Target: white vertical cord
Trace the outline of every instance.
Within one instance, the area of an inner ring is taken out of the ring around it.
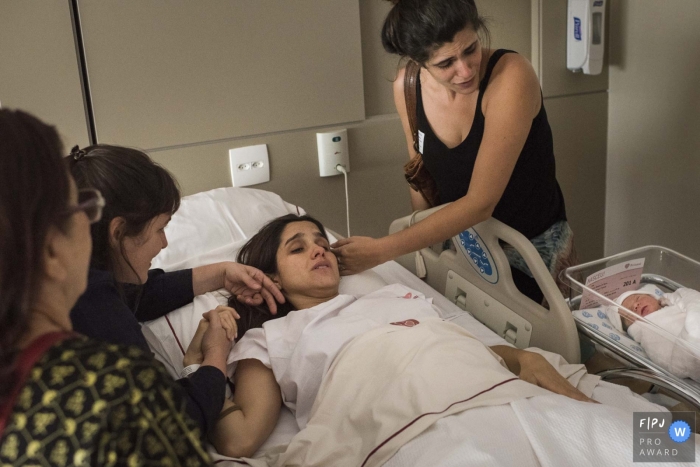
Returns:
[[[343,173],[344,177],[345,185],[346,211],[347,233],[347,238],[351,237],[350,230],[349,202],[348,181],[348,175],[346,170],[344,166],[340,164],[336,165],[336,170]]]

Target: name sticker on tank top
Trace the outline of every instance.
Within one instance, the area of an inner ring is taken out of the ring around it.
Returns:
[[[423,154],[424,142],[425,134],[419,130],[418,133],[418,144],[419,148],[418,148],[421,155]]]

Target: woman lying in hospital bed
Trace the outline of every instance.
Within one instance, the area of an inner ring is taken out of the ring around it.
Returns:
[[[339,269],[322,225],[310,217],[285,216],[268,224],[241,249],[238,260],[263,270],[279,285],[291,306],[273,318],[267,311],[235,303],[241,317],[239,335],[243,335],[228,360],[235,372],[235,393],[214,430],[212,441],[218,452],[234,457],[251,455],[273,431],[282,403],[292,410],[300,430],[287,446],[268,452],[266,458],[246,461],[249,465],[443,465],[452,461],[480,463],[487,458],[490,465],[567,465],[581,461],[582,452],[572,448],[584,430],[594,430],[587,435],[598,449],[586,450],[587,464],[607,465],[631,463],[631,410],[655,412],[659,408],[605,385],[592,390],[597,381],[578,366],[568,365],[543,352],[580,390],[567,381],[542,355],[505,346],[486,347],[461,326],[442,320],[425,295],[396,283],[359,298],[338,294]],[[196,355],[206,323],[201,324],[188,350],[188,360]],[[586,402],[589,395],[615,402],[617,408]]]

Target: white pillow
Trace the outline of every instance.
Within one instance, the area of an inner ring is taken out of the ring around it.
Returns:
[[[165,230],[169,245],[153,261],[152,267],[169,271],[200,266],[223,260],[234,260],[239,248],[267,222],[277,217],[291,213],[306,214],[303,210],[292,204],[286,202],[277,194],[257,189],[228,187],[216,189],[183,197],[180,208],[173,216]]]

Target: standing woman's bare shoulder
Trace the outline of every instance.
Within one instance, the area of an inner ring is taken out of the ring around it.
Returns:
[[[515,104],[531,109],[533,119],[538,113],[541,106],[541,91],[538,78],[531,63],[522,55],[515,53],[507,53],[501,57],[494,68],[486,91],[483,99],[482,110],[486,116],[489,106],[495,106]]]

